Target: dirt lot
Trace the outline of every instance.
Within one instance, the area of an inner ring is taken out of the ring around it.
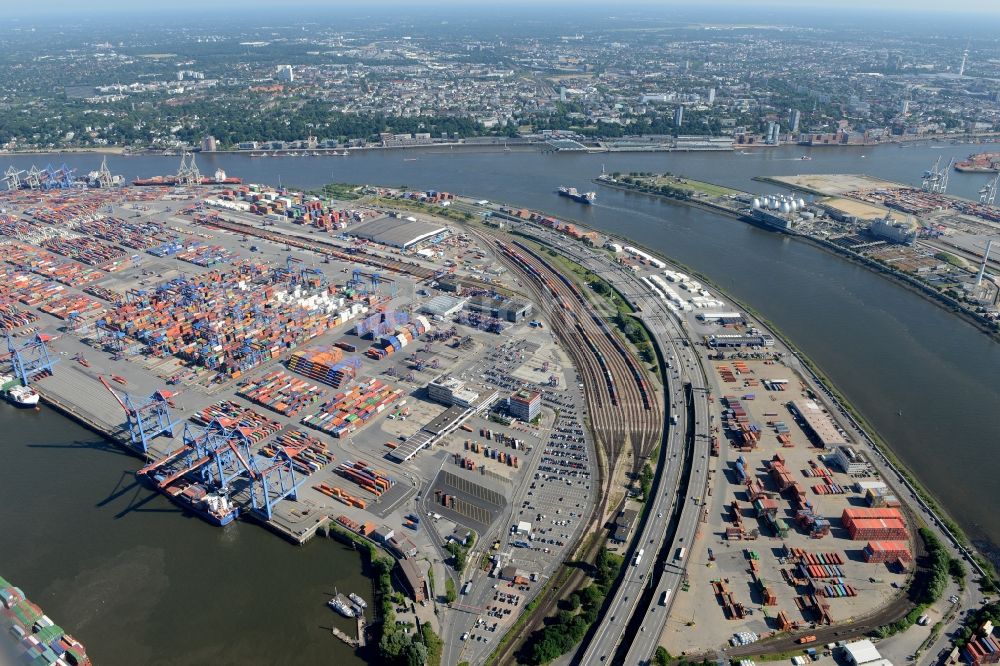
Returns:
[[[836,196],[850,191],[896,187],[900,186],[895,183],[860,174],[809,174],[801,175],[775,177],[770,180],[787,184],[794,187],[799,187],[830,196]]]

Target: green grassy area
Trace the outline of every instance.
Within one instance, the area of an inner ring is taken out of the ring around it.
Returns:
[[[934,258],[961,269],[968,269],[968,262],[959,256],[947,252],[941,251],[934,255]]]
[[[717,197],[730,196],[742,194],[741,191],[715,184],[703,181],[695,180],[683,177],[662,176],[654,179],[655,184],[659,186],[667,184],[710,196]]]
[[[742,194],[741,191],[716,184],[687,178],[669,173],[632,172],[625,174],[616,173],[611,176],[616,180],[618,185],[668,197],[678,199],[688,199],[694,196],[725,197]]]
[[[450,206],[444,207],[437,205],[431,205],[412,200],[380,197],[372,197],[370,201],[371,205],[403,210],[408,210],[460,222],[469,222],[476,219],[475,215],[461,211]]]
[[[345,183],[329,183],[316,190],[311,190],[306,193],[319,197],[347,201],[359,200],[363,196],[360,191],[362,186]]]

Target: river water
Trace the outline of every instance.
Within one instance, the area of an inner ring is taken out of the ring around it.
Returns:
[[[910,291],[810,245],[704,211],[636,194],[599,188],[598,204],[587,208],[552,194],[560,184],[584,189],[600,171],[667,171],[755,192],[775,189],[750,180],[755,176],[807,173],[860,172],[914,185],[937,158],[963,157],[980,147],[934,144],[855,148],[780,148],[743,155],[730,153],[557,154],[528,151],[494,152],[443,148],[369,152],[348,157],[253,158],[235,155],[199,156],[199,165],[206,174],[220,167],[246,181],[312,187],[331,181],[395,185],[451,191],[546,211],[631,238],[701,272],[775,323],[826,373],[980,546],[995,554],[1000,540],[1000,515],[989,508],[1000,494],[994,454],[1000,398],[1000,347],[971,326]],[[0,515],[0,572],[23,586],[41,605],[76,631],[101,663],[183,663],[254,661],[280,662],[294,654],[300,664],[325,656],[354,660],[328,633],[331,617],[321,603],[334,586],[368,592],[356,557],[335,543],[319,541],[297,549],[251,524],[220,531],[177,513],[170,504],[132,485],[136,461],[96,442],[93,435],[47,410],[38,415],[1,407],[0,430],[11,433],[0,469],[0,493],[5,509]],[[171,173],[179,157],[109,157],[111,169],[130,178]],[[65,162],[83,172],[98,167],[100,155],[0,156],[0,167]],[[949,192],[974,199],[986,177],[953,173]]]

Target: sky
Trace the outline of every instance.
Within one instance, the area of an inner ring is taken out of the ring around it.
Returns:
[[[130,0],[47,0],[41,3],[16,3],[11,0],[0,0],[0,4],[9,5],[4,11],[23,11],[37,17],[80,11],[83,6],[89,11],[116,11],[132,14],[149,10],[200,11],[206,9],[244,11],[254,8],[274,10],[291,6],[315,9],[334,10],[339,7],[374,10],[380,7],[404,6],[412,9],[425,5],[436,7],[461,7],[466,10],[478,4],[491,5],[497,0],[433,0],[429,2],[390,0],[162,0],[150,3]],[[1000,14],[1000,1],[996,0],[717,0],[623,0],[612,5],[619,10],[630,5],[664,7],[673,5],[690,9],[728,6],[749,9],[759,6],[775,7],[786,6],[800,10],[810,7],[827,10],[836,9],[869,9],[965,12]],[[604,0],[508,0],[497,4],[531,7],[548,6],[573,8],[588,5],[608,5]]]

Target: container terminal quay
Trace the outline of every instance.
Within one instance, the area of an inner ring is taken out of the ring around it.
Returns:
[[[23,386],[143,460],[138,475],[149,488],[223,530],[245,517],[299,544],[334,525],[393,554],[398,586],[413,600],[412,620],[432,623],[444,640],[444,663],[509,663],[560,598],[549,582],[564,575],[562,561],[596,553],[592,532],[625,562],[575,656],[578,663],[647,663],[660,644],[675,654],[734,656],[787,651],[805,636],[824,644],[843,643],[906,615],[911,606],[902,593],[925,564],[926,545],[914,529],[925,526],[972,569],[966,551],[782,340],[707,284],[637,246],[534,212],[434,191],[357,188],[358,199],[336,200],[216,176],[208,186],[191,159],[169,185],[125,186],[98,174],[88,188],[65,172],[0,193],[0,240],[5,248],[0,323],[8,334],[4,389]],[[949,583],[946,597],[926,611],[950,629],[979,598],[968,588]],[[648,337],[646,354],[615,327],[621,318],[640,322]],[[536,596],[540,602],[515,640],[500,640]],[[611,289],[609,297],[572,274],[565,260]],[[947,630],[920,647],[928,655],[945,647]],[[462,572],[444,564],[457,549],[471,565]],[[462,593],[446,603],[445,582]]]

